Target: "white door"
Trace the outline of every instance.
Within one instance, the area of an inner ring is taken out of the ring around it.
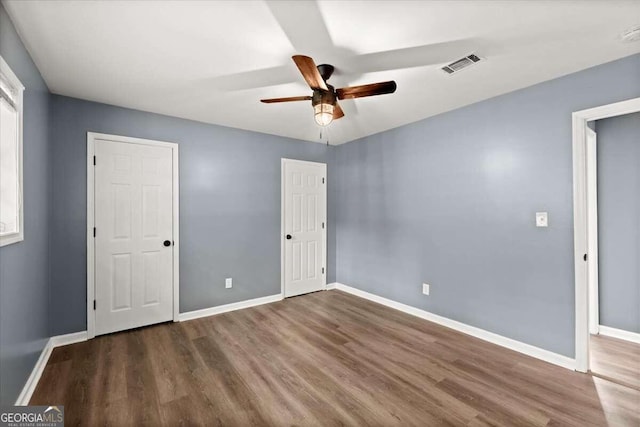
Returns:
[[[95,145],[95,287],[95,331],[96,335],[167,321],[173,318],[173,190],[172,149],[168,147],[102,140],[96,140]]]
[[[289,297],[325,289],[326,229],[326,164],[283,159],[282,164],[283,194],[283,220],[284,258],[283,262],[284,270],[284,296]]]
[[[596,132],[587,127],[586,135],[587,147],[587,195],[588,213],[587,217],[588,225],[588,281],[589,303],[589,333],[594,334],[599,334],[599,305],[598,262],[598,232],[597,199],[597,136]]]

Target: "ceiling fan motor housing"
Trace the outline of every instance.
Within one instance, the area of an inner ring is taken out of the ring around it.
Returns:
[[[325,82],[330,78],[334,71],[334,66],[333,66],[329,64],[321,64],[317,66],[318,71]]]
[[[330,85],[327,85],[329,89],[328,91],[320,90],[322,89],[317,89],[313,91],[312,100],[312,106],[319,104],[326,104],[335,105],[337,100],[335,92],[334,87]]]

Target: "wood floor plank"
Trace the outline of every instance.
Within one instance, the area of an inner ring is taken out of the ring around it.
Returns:
[[[43,405],[48,404],[55,405],[57,401],[60,405],[66,398],[66,391],[67,383],[71,377],[72,359],[62,360],[62,359],[54,363],[49,362],[45,368],[38,384],[31,398],[31,404],[36,405]]]
[[[149,351],[159,351],[160,348],[147,349],[144,340],[144,330],[125,332],[126,342],[125,349],[128,361],[126,368],[126,402],[128,406],[128,411],[132,425],[145,426],[157,426],[161,425],[156,379],[152,369]],[[102,398],[94,398],[93,402],[98,405]]]
[[[293,329],[296,333],[292,340],[297,336],[305,338],[296,343],[296,347],[304,349],[303,354],[310,355],[316,354],[315,359],[311,363],[333,367],[326,372],[335,374],[334,380],[339,388],[342,383],[349,383],[353,394],[358,397],[359,401],[357,405],[358,409],[372,412],[382,405],[393,409],[389,414],[397,418],[399,414],[410,412],[419,417],[422,423],[427,423],[441,425],[449,425],[451,420],[459,418],[460,414],[443,410],[437,403],[430,400],[415,396],[416,391],[411,384],[392,377],[385,367],[377,363],[364,363],[359,355],[350,350],[344,350],[338,347],[331,347],[330,341],[323,341],[323,334],[316,333],[313,329],[301,330],[295,329],[303,327],[305,323],[313,324],[312,313],[308,312],[304,319],[299,319],[298,324],[291,326],[295,319],[288,318],[286,311],[281,310],[277,314],[286,320],[281,330]],[[400,417],[405,424],[412,424],[413,420]],[[366,379],[366,383],[361,383],[361,379]]]
[[[149,358],[152,371],[156,382],[158,399],[160,404],[164,404],[190,395],[186,377],[180,362],[174,353],[171,344],[171,338],[169,330],[161,326],[154,326],[141,331],[146,347],[151,349],[149,352]]]
[[[591,371],[596,375],[633,388],[640,390],[640,344],[601,335],[590,335],[590,359]]]
[[[343,373],[344,369],[337,366],[335,372],[320,368],[326,362],[318,359],[320,346],[315,347],[304,341],[299,339],[299,334],[286,328],[279,327],[277,322],[273,324],[274,328],[266,329],[261,329],[261,325],[254,323],[245,317],[245,324],[258,333],[253,334],[259,341],[260,337],[264,337],[266,341],[257,344],[262,348],[266,348],[269,356],[277,361],[280,373],[287,371],[291,375],[289,379],[295,381],[294,389],[307,391],[303,404],[321,424],[331,424],[340,425],[345,420],[354,425],[370,424],[376,416],[381,416],[376,405],[367,405],[366,399],[353,388],[350,393],[344,388],[345,377],[340,375],[338,371]],[[270,350],[273,345],[281,350],[275,353]],[[326,395],[332,395],[332,399],[327,400]],[[284,314],[282,308],[277,314]],[[250,334],[249,328],[245,333]]]
[[[66,425],[77,426],[387,426],[640,426],[640,391],[599,378],[566,370],[340,291],[329,291],[305,295],[266,305],[180,323],[169,323],[95,338],[87,342],[54,349],[30,403],[65,405]]]

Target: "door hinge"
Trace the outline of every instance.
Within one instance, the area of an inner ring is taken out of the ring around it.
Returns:
[[[322,181],[323,185],[325,183],[325,179],[323,176]]]
[[[323,266],[322,270],[322,274],[325,274],[325,269]]]
[[[584,254],[583,259],[585,261],[589,260],[588,259],[588,255],[586,254]]]
[[[324,230],[325,226],[325,224],[323,221],[322,223],[322,227]]]
[[[96,227],[94,227],[93,230],[93,236],[95,239],[96,235]]]
[[[96,301],[94,298],[93,303],[93,309],[96,310]]]
[[[96,157],[94,154],[93,159],[93,164],[95,167],[96,163]]]

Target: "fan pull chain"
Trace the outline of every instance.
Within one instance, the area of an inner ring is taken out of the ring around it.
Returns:
[[[320,131],[319,139],[320,141],[321,142],[323,138],[323,130],[327,129],[326,130],[325,134],[326,136],[326,145],[328,146],[330,145],[329,136],[329,129],[327,128],[321,128]]]

